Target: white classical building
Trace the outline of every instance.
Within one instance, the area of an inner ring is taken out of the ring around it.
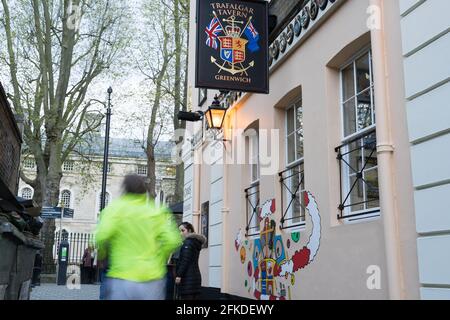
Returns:
[[[100,208],[100,199],[102,178],[103,150],[102,138],[99,137],[97,142],[92,144],[90,148],[82,148],[80,155],[73,154],[68,161],[63,163],[63,175],[60,186],[60,203],[66,207],[74,210],[73,218],[55,219],[56,231],[59,231],[61,225],[68,233],[92,233],[96,225]],[[127,174],[134,173],[145,176],[147,175],[147,158],[141,146],[141,142],[128,139],[111,138],[110,142],[106,194],[106,203],[120,196],[123,178]],[[157,144],[155,152],[156,162],[156,203],[165,203],[174,194],[175,186],[175,164],[171,157],[171,142],[162,141]],[[18,196],[31,199],[35,190],[20,179]],[[34,159],[28,158],[23,161],[22,167],[26,175],[31,177],[35,168]]]

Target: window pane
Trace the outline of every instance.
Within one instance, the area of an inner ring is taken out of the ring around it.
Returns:
[[[303,180],[301,180],[300,190],[303,191],[305,190],[305,186],[304,171],[304,165],[305,164],[301,163],[298,168],[300,177],[300,180],[303,176]]]
[[[259,186],[254,186],[256,187],[250,188],[247,192],[248,196],[248,219],[252,219],[251,220],[249,224],[250,226],[249,234],[253,234],[259,230],[259,222],[258,215],[259,197]]]
[[[64,206],[66,208],[70,208],[71,196],[71,192],[67,190],[63,190],[61,194],[61,199],[60,204]]]
[[[299,194],[301,193],[299,192],[298,191],[296,197],[293,201],[291,205],[293,212],[292,211],[292,216],[291,223],[293,224],[301,222],[302,210]]]
[[[290,185],[290,189],[291,193],[297,192],[296,191],[296,190],[300,182],[300,176],[298,171],[299,171],[298,167],[296,167],[289,171],[289,176],[291,176],[290,180],[289,178]]]
[[[358,120],[358,131],[363,129],[371,125],[372,125],[371,105],[370,96],[370,90],[366,90],[365,92],[358,95],[357,100],[358,106],[357,104]]]
[[[258,159],[257,158],[259,154],[259,136],[257,135],[253,135],[251,139],[252,143],[252,155],[254,159]]]
[[[251,182],[255,181],[259,179],[259,169],[258,171],[259,155],[258,136],[254,135],[250,137],[251,151],[250,163],[251,165]]]
[[[363,139],[364,143],[364,163],[367,163],[364,169],[368,169],[377,166],[377,162],[376,141],[376,134],[374,133]]]
[[[147,175],[147,166],[141,165],[139,165],[138,168],[138,175]]]
[[[254,220],[255,231],[259,231],[260,227],[259,222],[259,218],[257,214],[258,210],[256,208],[256,211],[253,222]],[[257,194],[255,194],[255,204],[257,208],[260,204],[260,197],[259,190],[259,186],[256,187]]]
[[[259,204],[259,186],[252,187],[249,191],[251,195],[250,199],[253,207],[257,207]]]
[[[351,65],[342,71],[342,77],[343,97],[343,101],[347,101],[347,100],[355,95],[354,80],[354,73],[353,62]]]
[[[305,221],[305,200],[303,194],[304,191],[305,193],[304,183],[303,183],[302,183],[299,190],[298,197],[299,200],[301,204],[300,211],[300,219],[301,221]],[[302,181],[304,182],[304,180]]]
[[[31,198],[32,200],[32,190],[29,188],[24,188],[22,191],[22,198],[30,200]]]
[[[303,127],[303,109],[301,101],[297,103],[296,108],[296,130],[298,130]]]
[[[304,182],[302,179],[303,172],[302,174],[302,165],[299,165],[286,172],[286,186],[288,186],[284,188],[284,200],[283,200],[286,204],[286,208],[288,213],[286,216],[286,225],[292,225],[297,224],[303,221],[305,216],[303,206],[303,197],[301,196],[304,189]],[[293,198],[292,194],[295,194],[295,198]],[[287,208],[288,204],[290,208]]]
[[[355,174],[360,171],[362,167],[361,164],[361,153],[360,140],[358,139],[348,145],[348,153],[347,158],[346,158],[351,167],[350,169],[349,167],[349,174]]]
[[[290,163],[294,161],[295,161],[295,134],[291,134],[287,139],[287,162]]]
[[[252,174],[252,182],[253,182],[259,179],[258,170],[258,165],[256,164],[252,164],[252,170],[251,168]]]
[[[296,160],[303,158],[304,153],[303,144],[304,139],[303,134],[303,130],[299,130],[296,134]]]
[[[367,204],[367,208],[375,208],[379,207],[379,198],[378,177],[378,171],[377,169],[373,169],[364,172],[364,178],[366,186],[366,197],[368,202]]]
[[[362,202],[364,201],[363,194],[363,183],[361,179],[360,178],[354,187],[350,195],[349,199],[345,205],[350,205],[351,203],[350,211],[352,212],[359,211],[364,209],[364,205]],[[350,176],[349,179],[349,191],[357,179],[356,176]],[[350,204],[349,202],[350,199]],[[357,203],[362,203],[360,204]]]
[[[372,106],[373,120],[373,124],[377,123],[376,122],[375,104],[375,100],[374,89],[372,85],[371,92]]]
[[[351,99],[351,100],[345,103],[343,113],[344,111],[343,121],[344,119],[344,136],[348,136],[356,132],[356,120],[355,107],[355,103],[354,99]]]
[[[300,166],[296,168],[298,180],[299,185],[298,188],[296,195],[295,203],[296,213],[296,219],[292,222],[296,223],[301,222],[305,220],[304,201],[302,194],[304,191],[304,179],[302,179],[303,173],[303,165]]]
[[[287,125],[287,135],[291,134],[294,130],[294,124],[295,118],[294,113],[294,109],[292,106],[287,112],[287,119],[286,117]]]
[[[302,105],[300,100],[297,104],[296,111],[296,130],[297,128],[296,137],[296,159],[301,159],[303,156],[303,143],[304,139],[303,132],[303,110]]]
[[[35,164],[34,159],[26,159],[23,164],[24,168],[30,169],[34,169],[35,168]]]
[[[370,87],[370,78],[369,61],[369,57],[368,53],[362,57],[357,60],[356,61],[356,65],[357,87],[357,92],[360,92]]]
[[[66,171],[73,171],[74,167],[74,162],[72,161],[67,161],[63,163],[63,170]]]

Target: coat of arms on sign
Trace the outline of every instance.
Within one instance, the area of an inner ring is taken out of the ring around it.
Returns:
[[[206,37],[206,45],[218,51],[220,45],[220,56],[221,61],[218,61],[218,57],[211,56],[210,61],[219,68],[219,73],[222,71],[227,72],[233,75],[248,75],[247,70],[255,66],[254,60],[246,64],[246,49],[253,53],[260,50],[258,42],[260,37],[252,22],[252,16],[247,21],[238,19],[233,15],[227,18],[220,20],[216,13],[213,11],[214,16],[210,23],[205,29]]]

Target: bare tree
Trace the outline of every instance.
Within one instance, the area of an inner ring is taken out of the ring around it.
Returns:
[[[173,100],[173,127],[174,131],[181,129],[185,129],[186,123],[177,119],[177,115],[180,110],[186,111],[187,107],[187,78],[188,56],[189,14],[189,0],[163,0],[162,2],[170,12],[172,17],[173,30],[174,54],[175,57],[174,62],[169,71],[170,75],[167,91]],[[179,163],[176,169],[176,183],[174,199],[175,202],[182,201],[184,189],[184,163]],[[182,138],[181,138],[175,143],[182,144]]]
[[[170,17],[170,8],[165,4],[161,6],[160,2],[152,1],[144,5],[144,19],[148,28],[146,33],[148,36],[144,38],[144,43],[140,43],[142,49],[140,55],[137,65],[142,74],[150,81],[149,95],[150,99],[150,120],[147,126],[146,142],[144,147],[147,157],[147,167],[148,189],[149,193],[152,198],[156,198],[156,174],[155,147],[161,135],[164,125],[163,117],[157,117],[161,113],[170,113],[167,100],[169,76],[168,71],[171,61],[174,56],[173,42],[171,40],[173,36],[173,24]]]
[[[185,0],[174,0],[174,14],[176,54],[175,71],[175,77],[176,81],[174,91],[175,95],[174,112],[174,130],[186,128],[186,123],[178,120],[176,116],[180,110],[187,111],[187,83],[188,53],[187,51],[189,39],[189,1]],[[174,198],[176,202],[182,201],[184,193],[184,163],[177,164],[176,173],[176,186]],[[181,89],[181,82],[183,78],[183,89]],[[182,144],[182,140],[175,142],[178,144]],[[182,91],[183,96],[180,95]]]
[[[83,137],[99,125],[99,121],[88,121],[99,117],[86,117],[92,110],[93,100],[89,99],[88,90],[97,77],[109,69],[121,48],[125,46],[126,39],[122,30],[126,16],[126,7],[121,6],[117,1],[75,0],[1,0],[2,4],[1,25],[6,36],[6,46],[0,45],[0,59],[8,66],[12,90],[10,96],[14,110],[25,119],[24,131],[25,151],[33,155],[37,169],[35,177],[28,177],[21,172],[21,179],[34,188],[34,201],[45,206],[57,206],[59,199],[59,191],[62,174],[62,165]],[[54,230],[54,222],[48,231],[52,234]]]
[[[91,107],[94,101],[87,98],[88,89],[96,77],[109,68],[125,40],[119,31],[123,9],[114,5],[112,1],[99,2],[91,0],[40,1],[2,0],[4,15],[2,22],[5,31],[7,43],[7,56],[4,60],[9,68],[13,90],[10,96],[16,113],[25,117],[24,137],[27,149],[34,157],[37,167],[37,174],[34,179],[27,177],[22,173],[21,178],[35,189],[35,200],[39,203],[52,206],[58,204],[59,192],[59,185],[62,175],[61,166],[83,136],[97,127],[101,121],[88,121],[86,115],[93,112]],[[9,6],[14,5],[15,16],[11,16]],[[78,30],[77,19],[81,22]],[[89,119],[102,119],[97,116]]]

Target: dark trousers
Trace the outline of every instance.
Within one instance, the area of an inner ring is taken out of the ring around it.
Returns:
[[[100,269],[99,268],[100,284],[100,292],[99,299],[101,300],[105,300],[106,298],[106,279],[107,269],[102,269],[104,268]]]
[[[174,270],[174,266],[170,265],[167,266],[166,283],[166,300],[176,300],[176,290],[175,283]]]
[[[81,269],[82,276],[81,283],[84,284],[91,284],[94,282],[95,270],[93,267],[88,267],[82,266]]]

